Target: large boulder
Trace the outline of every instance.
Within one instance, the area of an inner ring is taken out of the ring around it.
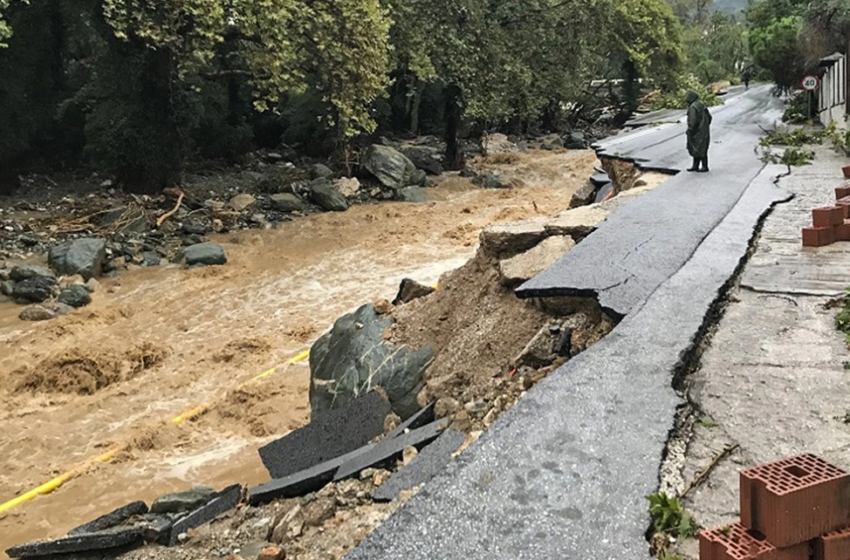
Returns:
[[[49,252],[48,261],[52,268],[62,275],[80,275],[86,280],[95,277],[100,276],[106,254],[106,243],[104,239],[84,238],[68,241],[52,248]]]
[[[81,308],[91,303],[92,299],[89,291],[84,285],[78,284],[74,284],[63,289],[57,298],[57,302],[76,308]]]
[[[364,154],[362,162],[363,166],[385,186],[394,189],[399,189],[412,184],[417,169],[413,162],[403,154],[392,147],[374,144],[368,148]]]
[[[278,194],[275,194],[270,197],[271,204],[274,209],[282,212],[295,212],[302,211],[304,207],[303,201],[297,195],[289,193],[282,193]]]
[[[39,276],[26,279],[20,282],[15,283],[12,296],[17,299],[34,303],[39,303],[45,301],[51,297],[56,286],[56,278]]]
[[[368,304],[337,320],[331,331],[323,336],[313,345],[310,355],[311,380],[310,387],[310,400],[313,417],[329,410],[340,408],[358,396],[379,387],[385,392],[394,412],[404,420],[420,409],[415,399],[423,384],[423,374],[434,358],[434,351],[428,347],[415,351],[397,346],[385,339],[384,333],[392,324],[392,320],[380,317],[372,304]]]
[[[438,149],[424,146],[412,146],[404,149],[402,154],[406,157],[419,169],[424,171],[432,175],[440,175],[443,171],[442,156]]]
[[[189,246],[183,251],[183,255],[186,261],[187,266],[191,267],[217,265],[223,265],[227,263],[226,253],[222,247],[214,243],[207,242]]]
[[[321,208],[327,211],[344,211],[349,208],[349,204],[346,198],[327,180],[323,179],[319,179],[310,183],[310,198],[312,202]]]

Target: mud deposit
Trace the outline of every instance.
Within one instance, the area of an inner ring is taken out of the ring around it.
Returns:
[[[0,551],[24,541],[60,535],[72,527],[133,499],[145,500],[198,483],[220,487],[235,482],[257,484],[269,478],[255,450],[264,443],[309,421],[307,364],[279,367],[274,375],[256,382],[252,378],[307,348],[337,317],[367,301],[393,297],[402,277],[433,284],[443,273],[461,266],[475,253],[479,231],[487,224],[558,213],[567,207],[572,194],[587,179],[597,158],[590,152],[533,152],[486,165],[518,180],[519,189],[483,190],[462,179],[449,176],[428,192],[427,204],[386,203],[356,206],[344,213],[315,215],[283,224],[277,229],[226,235],[212,239],[225,247],[230,261],[226,267],[184,270],[172,266],[131,271],[104,281],[91,306],[41,325],[18,321],[19,306],[0,304],[0,421],[0,502],[11,498],[117,445],[127,446],[115,461],[99,466],[54,493],[14,509],[0,519]],[[171,418],[200,404],[210,404],[209,412],[176,426]]]

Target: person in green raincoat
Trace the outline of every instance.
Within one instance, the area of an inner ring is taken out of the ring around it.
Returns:
[[[688,104],[687,119],[687,148],[690,155],[693,159],[693,166],[687,171],[696,172],[708,172],[708,151],[710,143],[710,128],[712,117],[706,106],[695,92],[689,90],[686,95],[686,100]]]

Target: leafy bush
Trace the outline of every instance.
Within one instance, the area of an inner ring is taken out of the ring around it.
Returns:
[[[806,145],[818,145],[822,143],[824,138],[825,133],[821,131],[815,132],[807,132],[803,129],[798,129],[787,131],[775,131],[760,139],[761,146],[783,146],[800,147]]]
[[[654,101],[652,105],[652,110],[673,109],[686,109],[688,106],[686,99],[687,91],[691,90],[698,94],[701,100],[709,107],[717,106],[723,104],[723,101],[714,94],[707,86],[700,83],[698,79],[692,75],[690,75],[679,79],[676,89],[670,92],[663,94]]]
[[[671,537],[689,538],[697,535],[698,527],[690,515],[685,510],[678,498],[670,498],[662,491],[645,497],[650,503],[649,512],[652,520],[654,532],[664,534]]]
[[[815,152],[795,147],[788,147],[780,156],[770,151],[765,152],[761,159],[764,163],[782,164],[791,167],[797,167],[809,165],[815,157]]]

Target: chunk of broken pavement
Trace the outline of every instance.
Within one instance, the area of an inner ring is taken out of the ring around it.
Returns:
[[[207,242],[189,246],[183,252],[186,263],[189,267],[200,266],[219,265],[223,265],[227,263],[227,258],[224,250],[221,246],[214,243]]]
[[[397,296],[393,301],[393,305],[397,305],[404,304],[419,298],[429,295],[436,290],[432,287],[421,284],[411,279],[405,278],[401,282]]]
[[[592,205],[583,207],[571,209],[563,212],[554,218],[548,219],[544,227],[548,235],[569,235],[577,241],[589,234],[596,229],[599,224],[606,219],[609,213],[606,209],[602,208],[598,205]]]
[[[5,552],[12,558],[19,558],[42,557],[60,554],[99,551],[123,547],[133,544],[140,544],[143,538],[142,530],[138,527],[124,528],[119,527],[98,532],[64,537],[57,539],[29,543],[12,547]]]
[[[180,536],[201,525],[209,522],[237,506],[242,499],[243,488],[238,483],[213,494],[208,501],[188,514],[176,520],[171,528],[169,546],[175,546],[179,542]]]
[[[150,507],[150,512],[155,514],[176,513],[191,511],[210,501],[213,496],[216,492],[213,488],[202,486],[196,486],[187,491],[169,494],[158,498]]]
[[[499,267],[502,284],[508,287],[514,287],[532,278],[547,268],[576,245],[570,236],[553,236],[543,240],[530,250],[500,262]]]
[[[95,532],[111,528],[120,524],[134,516],[148,513],[148,506],[142,501],[135,501],[120,507],[89,522],[70,530],[67,534],[71,536]]]
[[[528,250],[540,243],[543,239],[549,236],[545,228],[549,218],[543,217],[535,218],[518,222],[492,225],[485,228],[480,235],[481,246],[485,253],[497,259],[508,258]]]

